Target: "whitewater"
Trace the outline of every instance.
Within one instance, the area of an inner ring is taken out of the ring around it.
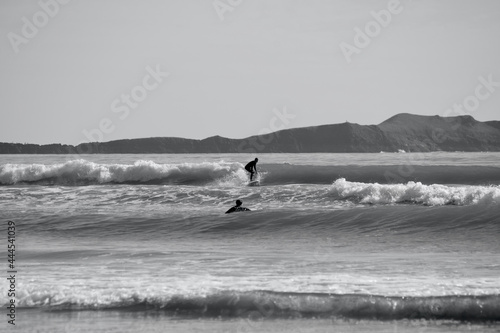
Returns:
[[[500,317],[500,153],[450,153],[325,154],[172,154],[150,155],[0,155],[0,215],[2,222],[12,221],[16,224],[18,274],[16,298],[19,328],[25,331],[88,331],[96,320],[103,321],[102,332],[170,329],[181,332],[210,331],[268,332],[277,331],[389,331],[417,332],[498,331]],[[244,165],[259,156],[258,166],[261,187],[249,187]],[[225,214],[238,198],[251,211]],[[0,304],[9,303],[7,283],[0,286]]]

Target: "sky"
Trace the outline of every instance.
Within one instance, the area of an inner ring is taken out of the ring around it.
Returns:
[[[398,113],[449,116],[468,114],[481,121],[500,120],[500,0],[161,0],[1,0],[0,8],[0,142],[77,144],[83,142],[162,136],[201,139],[216,135],[232,138],[241,138],[282,129],[348,122],[366,125],[377,124]]]

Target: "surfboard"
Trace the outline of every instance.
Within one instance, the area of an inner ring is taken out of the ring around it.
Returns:
[[[256,180],[248,182],[248,186],[260,186],[260,182],[259,180]]]

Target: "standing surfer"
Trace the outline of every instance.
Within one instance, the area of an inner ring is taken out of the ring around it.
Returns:
[[[257,170],[256,165],[258,161],[258,158],[255,158],[255,160],[248,163],[245,167],[246,171],[248,171],[250,174],[250,182],[251,180],[252,182],[254,173],[257,173]]]

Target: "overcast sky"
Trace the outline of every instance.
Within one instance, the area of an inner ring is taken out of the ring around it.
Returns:
[[[59,143],[75,144],[86,141],[106,141],[125,138],[172,136],[200,139],[215,135],[233,138],[240,138],[277,129],[346,122],[375,125],[395,114],[404,112],[425,115],[470,114],[480,121],[500,119],[500,0],[400,0],[329,0],[58,0],[1,0],[0,5],[0,142]]]

